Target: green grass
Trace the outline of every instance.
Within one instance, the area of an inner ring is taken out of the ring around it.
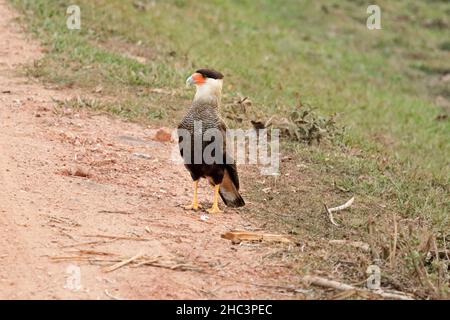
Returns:
[[[440,175],[448,173],[449,152],[447,147],[450,128],[448,122],[433,121],[440,111],[427,96],[426,83],[428,74],[448,70],[449,52],[441,49],[443,39],[450,37],[449,29],[422,28],[424,20],[441,18],[450,5],[434,1],[432,8],[420,2],[398,1],[395,5],[387,1],[379,3],[382,9],[382,31],[370,31],[365,26],[365,1],[309,2],[285,1],[281,4],[275,1],[261,1],[257,7],[253,1],[213,1],[209,2],[157,1],[145,11],[137,10],[130,1],[80,1],[82,24],[81,31],[65,29],[65,15],[66,1],[15,1],[25,11],[32,27],[50,48],[50,52],[35,73],[53,81],[90,87],[100,83],[114,93],[117,85],[133,91],[138,87],[156,87],[181,88],[185,77],[198,66],[212,66],[226,73],[225,93],[232,95],[241,93],[250,97],[266,113],[282,112],[300,99],[317,107],[324,113],[343,112],[342,122],[352,129],[350,139],[359,142],[378,133],[386,133],[398,142],[391,151],[400,159],[407,160],[414,154],[416,166]],[[109,39],[122,39],[132,47],[139,43],[152,57],[145,65],[99,45]],[[404,21],[397,17],[413,15],[413,19]],[[180,93],[181,98],[185,98],[187,93]]]
[[[304,194],[296,194],[294,198],[313,206],[320,201],[320,197],[310,197],[321,190],[336,200],[338,196],[329,186],[335,182],[367,200],[367,205],[380,201],[404,218],[417,219],[438,236],[443,237],[449,234],[450,125],[448,120],[437,121],[436,117],[446,111],[434,104],[437,95],[450,100],[450,85],[440,78],[450,72],[449,31],[450,4],[445,1],[378,1],[382,11],[382,30],[369,31],[365,25],[368,2],[363,0],[331,1],[196,1],[174,0],[162,1],[80,0],[76,2],[81,8],[82,30],[68,30],[65,26],[68,1],[34,0],[11,0],[23,13],[22,19],[49,50],[44,58],[28,68],[29,74],[63,86],[75,86],[91,90],[101,84],[104,97],[118,98],[119,102],[101,104],[105,110],[133,119],[159,124],[175,125],[190,102],[192,92],[184,90],[184,79],[197,68],[206,66],[215,68],[225,73],[224,102],[230,102],[239,95],[248,96],[253,102],[252,113],[269,117],[273,114],[286,115],[300,100],[313,106],[322,114],[339,113],[338,122],[347,128],[343,145],[333,144],[317,148],[294,143],[284,143],[284,150],[296,159],[309,164],[321,188],[311,191],[306,200]],[[279,197],[262,209],[266,220],[292,199]],[[255,188],[247,188],[250,197],[255,200],[262,196],[255,183]],[[327,233],[307,223],[306,230],[323,236]],[[299,182],[283,178],[280,185],[290,188]],[[163,89],[169,93],[155,93],[154,88]],[[134,59],[136,55],[144,57],[145,62]],[[288,219],[287,223],[290,229],[295,223]]]

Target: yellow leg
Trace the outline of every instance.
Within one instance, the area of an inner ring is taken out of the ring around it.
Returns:
[[[187,204],[184,208],[187,210],[197,210],[202,207],[199,205],[198,200],[198,194],[197,192],[198,188],[198,184],[199,180],[195,180],[197,181],[194,181],[194,192],[192,204],[188,205]]]
[[[208,212],[212,214],[215,213],[219,213],[224,212],[220,210],[218,206],[218,202],[219,194],[220,184],[216,184],[218,185],[215,185],[214,195],[213,204],[211,208],[207,210]]]

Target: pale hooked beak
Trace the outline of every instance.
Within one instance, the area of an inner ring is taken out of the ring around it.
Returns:
[[[191,76],[187,78],[186,83],[186,87],[188,87],[194,84],[195,84],[195,82],[192,76],[191,74]]]

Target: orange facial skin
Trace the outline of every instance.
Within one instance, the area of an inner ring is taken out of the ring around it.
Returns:
[[[191,76],[195,84],[198,85],[205,83],[206,80],[205,79],[202,74],[198,73],[195,73]]]

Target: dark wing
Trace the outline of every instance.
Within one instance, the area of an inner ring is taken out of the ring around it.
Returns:
[[[234,207],[240,207],[246,205],[243,199],[239,193],[239,179],[236,164],[232,156],[226,153],[226,132],[227,128],[225,123],[220,119],[219,127],[223,137],[223,155],[225,164],[224,165],[225,167],[223,180],[220,189],[220,194],[222,199],[227,206]]]
[[[223,158],[225,165],[226,170],[227,170],[229,175],[237,190],[239,190],[239,179],[236,164],[234,160],[233,155],[229,154],[227,154],[227,145],[226,132],[228,128],[221,118],[220,120],[219,118],[220,123],[219,124],[219,128],[222,134],[223,138]]]

